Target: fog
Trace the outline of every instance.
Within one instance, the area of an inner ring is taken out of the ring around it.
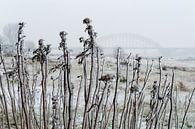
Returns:
[[[88,17],[92,19],[95,29],[98,33],[99,37],[116,33],[133,33],[141,35],[149,38],[155,41],[161,45],[165,47],[195,47],[195,11],[194,4],[195,6],[195,1],[191,0],[186,1],[182,0],[163,0],[161,1],[153,0],[86,0],[25,0],[0,0],[1,4],[0,11],[0,30],[2,30],[4,25],[10,23],[14,23],[23,21],[27,23],[25,30],[26,38],[28,40],[37,41],[41,38],[45,39],[46,42],[51,44],[55,47],[55,44],[59,43],[59,38],[58,33],[63,30],[67,31],[69,33],[68,38],[69,46],[79,46],[78,38],[83,35],[85,35],[83,31],[85,27],[82,23],[82,18]]]

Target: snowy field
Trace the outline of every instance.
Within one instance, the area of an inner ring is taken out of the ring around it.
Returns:
[[[177,101],[178,111],[179,113],[177,117],[182,118],[184,111],[183,106],[186,106],[187,98],[191,92],[194,87],[195,81],[195,65],[194,61],[189,58],[183,59],[170,58],[163,57],[161,62],[162,68],[162,80],[164,80],[166,75],[168,75],[169,81],[172,75],[172,69],[175,74],[175,80],[174,84],[178,91],[177,96],[178,96]],[[143,82],[145,72],[147,65],[147,60],[149,64],[154,63],[152,71],[149,79],[147,83],[146,90],[144,94],[145,97],[144,100],[146,111],[149,110],[149,106],[151,95],[150,91],[152,88],[153,82],[159,79],[158,68],[158,58],[151,58],[141,57],[143,58],[141,62],[140,81],[141,82],[139,88],[141,89]],[[76,107],[77,94],[79,86],[79,80],[77,77],[78,75],[82,75],[83,71],[82,70],[82,65],[78,65],[78,60],[76,60],[74,54],[71,57],[71,82],[74,88],[73,91],[73,107]],[[59,89],[57,80],[52,82],[51,78],[58,77],[59,71],[53,73],[49,73],[47,80],[47,98],[49,103],[53,94],[59,95]],[[115,57],[111,56],[104,56],[105,64],[104,74],[116,75],[116,61]],[[37,81],[36,85],[34,89],[34,94],[35,98],[34,103],[35,112],[39,112],[40,107],[41,87],[41,75],[37,75]],[[118,110],[122,110],[124,100],[125,90],[125,83],[121,81],[120,82],[117,99],[118,105]],[[188,124],[194,128],[195,128],[195,96],[194,96],[187,116]],[[82,114],[84,106],[84,99],[83,88],[81,88],[81,97],[79,98],[79,102],[77,122],[78,127],[82,121]],[[48,57],[49,63],[48,67],[51,68],[57,63],[56,59],[59,55],[50,54],[52,55]],[[120,73],[121,73],[121,77],[125,77],[125,72],[126,70],[124,66],[121,66]],[[108,102],[112,103],[114,92],[111,92]],[[28,68],[32,76],[32,64],[29,64]],[[113,80],[111,87],[111,90],[114,91],[114,84],[116,80]],[[11,58],[7,58],[6,66],[10,66],[9,65]],[[16,93],[15,97],[16,101],[19,101]],[[37,67],[35,71],[40,71],[39,67]],[[143,119],[142,128],[144,128],[144,121]],[[14,87],[15,91],[17,91],[17,87]],[[8,92],[6,92],[6,93],[8,97]],[[119,112],[119,116],[122,114]],[[4,81],[3,83],[5,83],[5,79]],[[94,76],[95,78],[95,71]]]

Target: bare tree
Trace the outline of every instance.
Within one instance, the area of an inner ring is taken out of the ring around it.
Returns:
[[[3,34],[7,40],[8,42],[6,43],[11,44],[15,44],[17,42],[17,38],[18,24],[8,24],[4,26],[3,30]]]

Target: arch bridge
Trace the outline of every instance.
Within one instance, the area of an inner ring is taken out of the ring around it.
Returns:
[[[149,38],[145,37],[141,35],[135,34],[123,33],[119,33],[121,34],[114,34],[106,36],[104,36],[97,38],[97,42],[98,46],[102,47],[103,48],[110,48],[117,47],[133,49],[160,49],[161,47],[158,43]]]

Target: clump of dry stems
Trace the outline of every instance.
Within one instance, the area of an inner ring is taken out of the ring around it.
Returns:
[[[0,75],[0,128],[5,129],[10,129],[14,128],[19,129],[78,129],[105,129],[109,128],[116,129],[162,129],[167,128],[184,129],[188,110],[192,101],[192,97],[195,91],[193,90],[186,104],[183,116],[180,116],[177,99],[178,95],[174,85],[175,79],[173,70],[171,77],[163,73],[161,65],[161,57],[158,58],[158,80],[153,80],[153,84],[149,83],[150,76],[153,70],[153,61],[148,61],[143,75],[141,72],[142,58],[139,56],[128,55],[122,62],[121,49],[117,48],[116,57],[115,75],[104,72],[105,64],[104,56],[96,42],[97,33],[95,32],[90,19],[86,18],[82,21],[86,26],[85,30],[87,37],[78,38],[83,45],[83,51],[75,57],[82,68],[82,72],[75,76],[71,76],[72,71],[70,54],[71,54],[67,46],[67,33],[63,31],[59,33],[60,39],[59,48],[62,52],[61,56],[57,58],[56,64],[49,68],[48,56],[51,50],[49,45],[45,45],[43,39],[38,40],[38,48],[34,51],[31,59],[27,58],[23,50],[24,41],[25,35],[23,34],[24,22],[18,24],[18,39],[16,45],[16,54],[10,63],[7,64],[0,46],[0,51],[1,69],[3,74]],[[125,69],[125,76],[123,79],[126,87],[121,91],[119,88],[121,84],[120,81],[123,70],[121,69]],[[151,95],[148,107],[145,98],[147,94],[147,87],[151,87]],[[123,94],[122,102],[119,103],[119,96],[121,98],[119,91]],[[77,84],[71,82],[72,78],[79,80]],[[47,78],[52,74],[51,79]],[[83,102],[79,101],[83,98]],[[81,103],[85,106],[81,107]]]

